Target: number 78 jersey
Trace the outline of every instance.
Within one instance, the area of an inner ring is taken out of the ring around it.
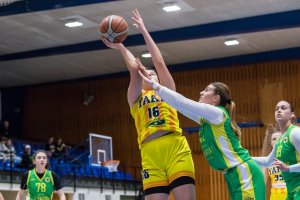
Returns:
[[[28,174],[27,184],[29,200],[52,200],[53,193],[54,187],[54,183],[51,171],[47,170],[45,172],[42,178],[39,178],[34,169],[32,170],[30,170]]]
[[[183,130],[179,126],[179,122],[177,112],[174,108],[170,106],[165,102],[156,94],[154,90],[150,90],[146,91],[143,90],[142,94],[138,100],[134,104],[131,108],[131,113],[135,121],[135,125],[137,130],[138,138],[138,142],[140,146],[145,138],[154,133],[158,131],[162,131],[175,132],[181,134]]]

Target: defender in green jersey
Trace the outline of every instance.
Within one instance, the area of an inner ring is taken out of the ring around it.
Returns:
[[[241,146],[239,139],[241,132],[235,121],[234,115],[235,111],[235,103],[231,100],[229,88],[225,84],[218,82],[210,83],[200,94],[200,98],[199,102],[188,99],[174,91],[171,90],[150,79],[146,72],[144,66],[137,60],[139,64],[139,72],[145,83],[155,89],[161,98],[166,102],[184,115],[200,124],[200,143],[204,154],[211,167],[215,169],[223,172],[227,183],[231,200],[265,200],[265,187],[263,174],[259,167],[251,158],[247,150]]]
[[[25,173],[22,178],[21,187],[17,195],[16,200],[24,199],[25,194],[27,189],[28,195],[28,200],[52,200],[54,190],[56,190],[60,200],[66,200],[62,187],[57,176],[54,172],[47,170],[48,166],[48,161],[46,152],[42,150],[39,150],[34,153],[33,158],[33,163],[35,166],[35,168]]]
[[[278,166],[282,172],[282,176],[286,184],[287,189],[288,193],[287,196],[287,200],[300,200],[300,127],[294,125],[296,122],[295,117],[294,110],[290,103],[286,101],[279,101],[275,108],[275,118],[283,134],[278,138],[274,147],[271,153],[266,157],[254,157],[255,161],[260,165],[264,167],[272,166]]]

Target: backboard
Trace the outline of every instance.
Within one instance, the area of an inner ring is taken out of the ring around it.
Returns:
[[[105,161],[109,160],[113,160],[112,141],[112,137],[98,134],[92,133],[90,133],[89,136],[89,141],[90,153],[89,157],[90,165],[96,167],[101,167],[102,163]]]

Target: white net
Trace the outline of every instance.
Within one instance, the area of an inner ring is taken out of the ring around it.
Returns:
[[[120,162],[119,160],[111,160],[103,162],[103,166],[108,168],[108,171],[111,172],[115,172],[119,171],[117,169]]]
[[[20,0],[0,0],[0,6],[6,6],[12,3],[19,1],[22,1]]]

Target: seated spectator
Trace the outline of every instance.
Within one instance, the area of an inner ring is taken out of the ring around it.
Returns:
[[[56,146],[54,141],[54,137],[49,137],[46,146],[45,144],[45,149],[47,153],[47,155],[49,159],[53,157],[53,156],[55,157],[54,153],[55,153]]]
[[[9,150],[6,146],[6,139],[4,138],[0,138],[0,159],[4,161],[4,163],[7,159],[8,160],[7,154]]]
[[[31,147],[28,143],[27,146],[26,144],[22,155],[21,163],[18,165],[17,166],[21,168],[30,169],[34,168],[33,167],[32,156]]]
[[[10,138],[11,137],[11,133],[10,124],[8,120],[4,120],[1,124],[0,128],[0,132],[1,138],[6,139]]]
[[[61,137],[59,137],[56,142],[55,151],[54,155],[58,160],[60,163],[62,160],[62,158],[65,159],[68,157],[68,149],[71,147],[69,146],[64,143],[63,142]]]
[[[8,151],[7,153],[7,157],[10,161],[11,158],[14,163],[19,163],[21,162],[21,158],[20,157],[16,155],[16,151],[12,141],[12,139],[8,139],[6,142],[6,144],[5,144]]]

